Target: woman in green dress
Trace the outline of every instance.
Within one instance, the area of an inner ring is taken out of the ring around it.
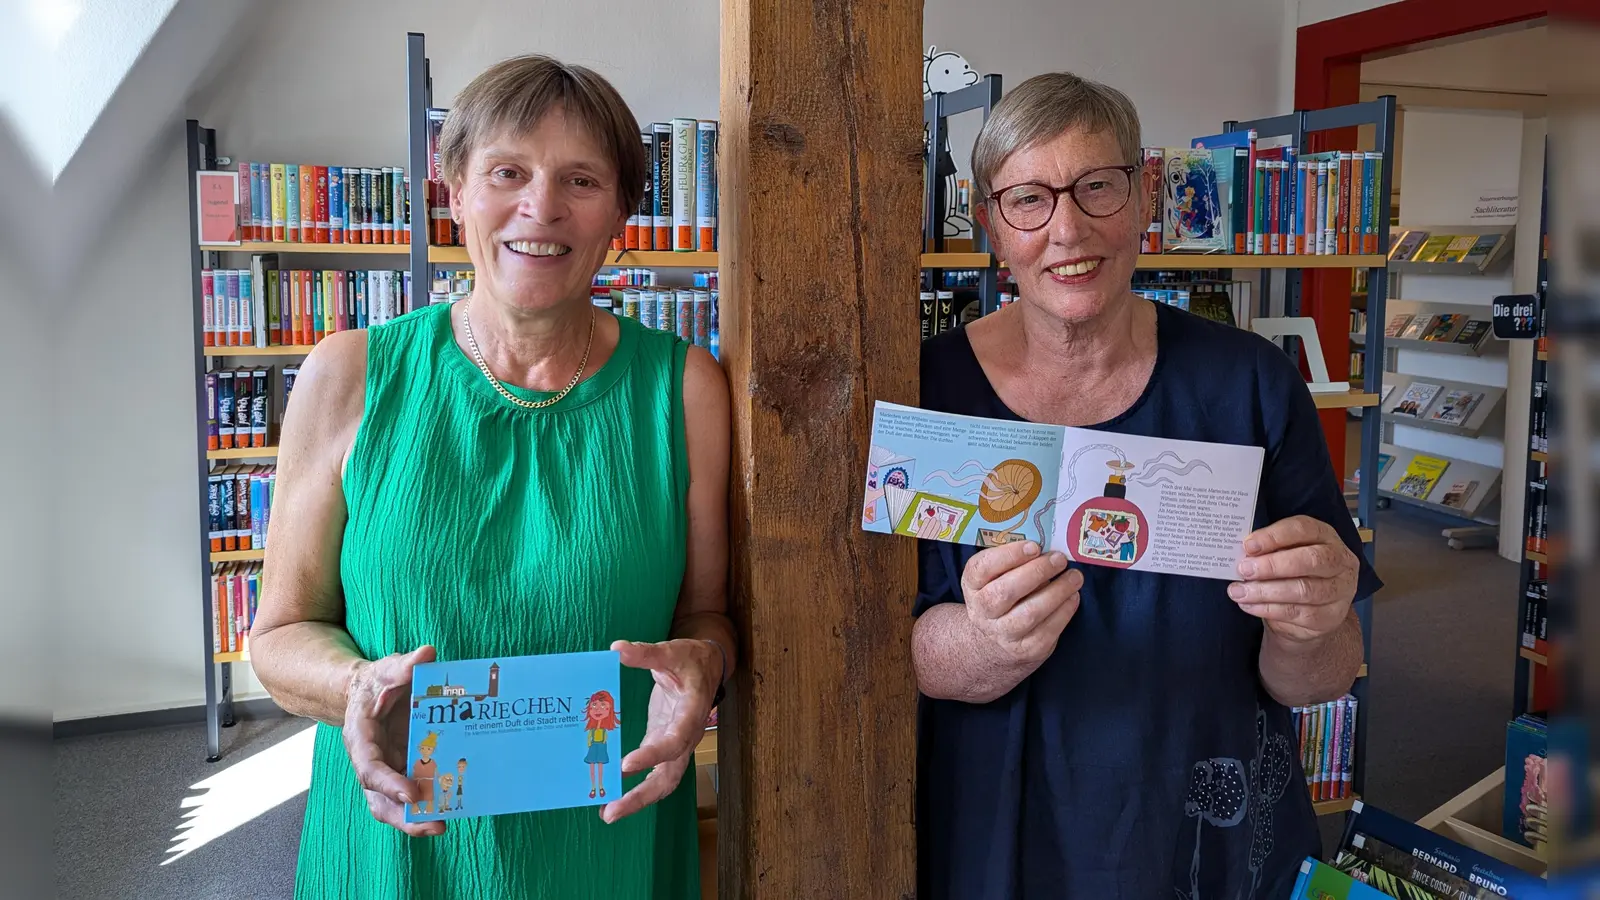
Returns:
[[[729,402],[725,376],[708,352],[590,305],[589,289],[610,245],[641,198],[647,167],[636,120],[611,85],[591,71],[533,55],[500,62],[475,79],[457,99],[441,135],[441,164],[477,281],[469,298],[412,312],[379,327],[330,335],[305,361],[285,418],[262,598],[250,640],[255,671],[282,708],[319,721],[297,877],[297,897],[684,900],[700,896],[693,777],[683,778],[718,691],[734,664],[734,635],[725,611]],[[430,660],[588,651],[617,649],[624,665],[616,736],[624,793],[602,806],[421,824],[405,823],[404,808],[422,789],[404,774],[410,670]]]

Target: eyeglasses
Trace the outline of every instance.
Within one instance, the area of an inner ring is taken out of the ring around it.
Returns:
[[[1070,194],[1078,208],[1086,215],[1096,218],[1105,218],[1120,212],[1131,199],[1132,176],[1140,167],[1128,165],[1097,168],[1085,173],[1068,185],[1060,188],[1037,182],[1019,183],[992,193],[987,199],[996,203],[1005,222],[1018,231],[1033,231],[1044,227],[1053,217],[1061,193]]]

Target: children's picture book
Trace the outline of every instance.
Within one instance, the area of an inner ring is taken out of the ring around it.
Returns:
[[[1251,531],[1264,456],[1263,448],[1113,434],[1088,429],[947,414],[882,402],[876,404],[865,486],[862,526],[867,531],[987,547],[1031,539],[1082,564],[1231,580],[1236,578],[1244,537]]]
[[[1404,897],[1408,900],[1430,900],[1446,898],[1453,900],[1501,900],[1501,895],[1486,885],[1475,885],[1464,876],[1363,833],[1355,833],[1336,856],[1334,867],[1366,885],[1377,888],[1392,897]]]
[[[1223,200],[1231,183],[1233,148],[1213,149],[1174,148],[1165,150],[1163,251],[1193,251],[1226,252],[1231,249],[1230,221]],[[1226,158],[1226,165],[1217,165],[1220,158]]]
[[[1429,321],[1421,336],[1422,341],[1446,341],[1452,336],[1454,331],[1464,325],[1468,317],[1463,313],[1452,314],[1448,313],[1433,316]]]
[[[605,804],[622,794],[620,731],[620,659],[613,651],[426,663],[414,667],[406,773],[421,790],[406,811],[406,822],[421,822]]]
[[[1452,426],[1460,426],[1464,425],[1477,405],[1485,397],[1484,393],[1468,390],[1452,389],[1443,393],[1430,409],[1426,418],[1429,421]]]
[[[1548,805],[1546,772],[1548,749],[1547,729],[1544,721],[1536,716],[1525,715],[1508,723],[1506,739],[1506,760],[1502,828],[1504,836],[1530,847],[1536,847],[1548,841]]]
[[[1412,458],[1401,477],[1392,490],[1396,493],[1425,501],[1449,465],[1449,460],[1418,454]]]
[[[1441,505],[1464,510],[1478,487],[1478,481],[1474,480],[1454,482],[1441,499]]]
[[[1428,237],[1428,232],[1420,230],[1412,229],[1404,232],[1398,239],[1390,253],[1388,259],[1396,261],[1406,261],[1410,260]]]
[[[1385,330],[1385,336],[1390,337],[1399,337],[1407,328],[1411,323],[1414,318],[1412,314],[1404,313],[1397,313],[1392,316]]]
[[[1391,415],[1421,418],[1423,413],[1427,409],[1441,389],[1440,385],[1413,380],[1407,387],[1404,393],[1391,411]]]

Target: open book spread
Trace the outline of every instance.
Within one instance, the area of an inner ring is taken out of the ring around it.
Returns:
[[[408,823],[602,804],[621,797],[620,662],[616,651],[426,663],[413,669],[406,773],[421,789],[405,812]]]
[[[1242,539],[1251,532],[1264,456],[1262,448],[1115,434],[1088,429],[947,414],[882,402],[876,405],[865,486],[862,526],[865,530],[986,547],[1031,539],[1080,563],[1233,580],[1243,553]]]

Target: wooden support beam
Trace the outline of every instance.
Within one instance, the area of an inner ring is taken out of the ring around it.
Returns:
[[[733,395],[732,608],[745,659],[720,712],[719,891],[721,898],[906,897],[914,895],[915,684],[908,650],[916,575],[914,541],[862,533],[860,504],[874,400],[916,403],[919,330],[916,308],[922,213],[921,0],[815,0],[723,0],[721,8],[720,241],[721,351]]]

